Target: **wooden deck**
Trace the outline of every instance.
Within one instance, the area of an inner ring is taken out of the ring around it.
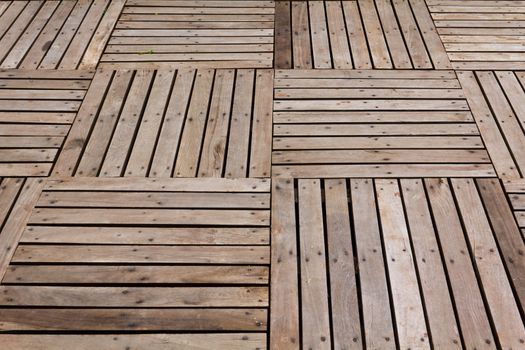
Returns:
[[[525,349],[525,55],[525,0],[64,0],[0,1],[0,348],[11,350],[129,350],[216,349],[223,350],[484,349]]]

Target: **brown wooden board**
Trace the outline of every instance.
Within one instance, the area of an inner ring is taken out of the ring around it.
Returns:
[[[464,178],[398,179],[292,179],[281,178],[273,185],[273,200],[281,210],[272,230],[272,251],[278,254],[272,262],[271,271],[279,283],[289,283],[289,288],[272,296],[270,307],[270,343],[288,348],[344,348],[349,349],[374,348],[444,348],[448,349],[475,348],[521,348],[525,338],[521,301],[523,256],[515,253],[522,250],[523,240],[514,223],[501,186],[497,180]],[[517,247],[510,246],[511,241],[517,243]],[[499,203],[491,203],[496,197]]]
[[[86,98],[59,157],[53,175],[61,176],[192,177],[270,177],[270,169],[273,71],[269,70],[195,69],[119,71],[106,70],[98,71]]]
[[[88,0],[72,0],[68,1],[1,1],[5,6],[4,10],[0,12],[0,68],[41,69],[91,69],[96,67],[113,28],[123,8],[125,0],[102,0],[98,1]]]
[[[273,64],[274,1],[170,1],[133,0],[126,3],[100,61],[102,67],[138,69],[136,68],[271,68]]]
[[[426,0],[430,12],[436,28],[454,69],[481,70],[518,70],[525,69],[525,7],[521,1],[482,1],[470,0],[454,1]]]
[[[401,69],[405,68],[422,69],[448,69],[452,67],[432,21],[424,0],[371,0],[315,1],[277,1],[275,11],[275,69],[317,69],[322,68],[345,69]]]
[[[0,217],[1,221],[0,250],[0,328],[4,331],[31,332],[19,338],[6,337],[3,341],[13,345],[12,349],[25,349],[35,343],[48,344],[54,340],[63,347],[77,339],[81,348],[100,340],[107,340],[102,334],[106,332],[119,333],[153,331],[159,334],[138,338],[127,335],[115,335],[116,344],[138,346],[160,338],[165,346],[181,344],[235,349],[264,348],[269,299],[270,229],[270,179],[236,179],[146,179],[130,183],[131,188],[123,188],[121,178],[68,180],[18,179],[4,178],[0,184]],[[101,333],[97,336],[52,336],[53,331]],[[196,335],[161,335],[166,332],[200,333]],[[102,212],[125,220],[104,220]],[[66,198],[85,198],[89,203]],[[116,200],[118,196],[134,196]]]
[[[55,70],[42,72],[33,70],[23,70],[1,69],[0,74],[0,176],[46,176],[50,174],[58,154],[79,110],[93,76],[94,72],[90,71]]]
[[[314,177],[376,177],[491,176],[495,174],[464,95],[453,71],[380,70],[276,70],[274,90],[274,125],[272,163],[273,176]]]

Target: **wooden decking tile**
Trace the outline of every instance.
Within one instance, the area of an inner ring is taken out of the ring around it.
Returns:
[[[63,176],[126,176],[177,177],[270,177],[270,172],[273,74],[272,70],[232,69],[181,69],[177,70],[116,70],[101,70],[96,75],[89,93],[92,98],[86,98],[57,162],[53,174]]]
[[[490,0],[486,1],[472,0],[455,1],[451,0],[426,0],[429,9],[438,32],[454,69],[481,70],[498,70],[525,69],[525,3],[521,1],[504,1]]]
[[[18,349],[25,349],[36,343],[49,344],[55,340],[61,347],[76,341],[80,349],[97,341],[110,341],[117,346],[146,344],[150,341],[160,341],[172,346],[182,344],[225,349],[265,348],[270,254],[269,242],[270,208],[270,179],[155,179],[87,178],[55,180],[31,179],[5,179],[1,182],[0,219],[3,223],[0,240],[0,330],[34,333],[16,338],[0,335],[0,339]],[[111,331],[115,338],[107,338],[103,334],[90,336],[69,335],[52,336],[54,331],[102,333]],[[152,331],[159,334],[139,337],[119,333]],[[195,332],[199,335],[168,335],[164,332]]]
[[[472,179],[466,178],[444,179],[293,179],[279,178],[273,180],[272,237],[270,348],[300,349],[361,348],[423,348],[522,348],[525,340],[525,329],[521,317],[523,284],[523,240],[512,217],[501,186],[497,179]]]
[[[424,0],[371,0],[345,1],[280,1],[276,2],[275,27],[275,69],[309,69],[313,68],[356,69],[404,69],[408,68],[421,69],[451,69],[449,60],[437,34]]]
[[[520,178],[524,176],[525,166],[525,134],[523,130],[525,119],[525,110],[523,106],[525,102],[525,91],[521,85],[525,80],[524,72],[500,71],[493,72],[487,71],[459,71],[457,74],[486,147],[499,177],[504,178]]]
[[[311,177],[375,177],[494,176],[494,171],[459,83],[453,71],[301,70],[277,70],[274,87],[274,125],[272,163],[272,176]]]
[[[272,68],[273,62],[274,1],[259,0],[255,1],[197,1],[129,0],[126,4],[101,59],[101,66],[116,68]]]
[[[62,71],[14,70],[0,70],[0,176],[47,176],[51,170],[66,136],[74,120],[87,91],[94,73],[90,71]]]
[[[80,0],[78,1],[2,1],[3,9],[0,13],[0,68],[41,69],[91,69],[96,67],[113,28],[124,5],[125,0]]]

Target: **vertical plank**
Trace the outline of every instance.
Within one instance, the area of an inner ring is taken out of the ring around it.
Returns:
[[[272,218],[271,231],[271,284],[270,305],[271,309],[270,316],[270,349],[300,349],[299,318],[299,301],[297,256],[297,242],[295,204],[295,193],[293,179],[273,178],[272,183],[272,197],[271,214]]]
[[[332,68],[330,48],[324,3],[323,1],[314,0],[308,1],[309,11],[310,28],[312,44],[313,60],[314,68]]]
[[[376,25],[381,26],[391,55],[392,62],[395,69],[405,68],[412,69],[412,64],[406,47],[398,25],[396,17],[393,10],[391,0],[375,0],[377,11],[380,21],[381,22]],[[369,37],[369,42],[377,40],[375,37]],[[373,46],[373,43],[369,44]]]
[[[348,207],[346,180],[338,179],[325,180],[326,231],[330,280],[330,289],[333,331],[333,344],[335,349],[362,349],[360,314],[357,293],[357,287],[353,251],[353,245],[350,226],[350,217]]]
[[[410,234],[414,249],[414,259],[417,263],[420,281],[423,294],[433,347],[437,349],[461,349],[461,341],[456,319],[449,293],[445,272],[439,251],[439,247],[432,221],[422,180],[418,179],[402,179],[401,184],[407,219],[410,230]]]
[[[449,59],[442,42],[438,34],[433,21],[428,10],[425,0],[409,0],[416,21],[427,48],[435,69],[449,69],[452,67]]]
[[[88,176],[97,176],[102,165],[103,159],[115,126],[131,81],[133,71],[122,70],[116,72],[93,129],[79,164],[77,171],[77,175]]]
[[[487,103],[475,78],[474,73],[469,71],[465,72],[459,71],[457,75],[462,87],[471,110],[481,134],[488,152],[491,156],[491,159],[497,172],[500,177],[521,177],[504,140],[499,130],[495,119]]]
[[[250,140],[250,129],[252,117],[252,105],[254,92],[255,70],[250,69],[246,70],[238,70],[237,72],[232,114],[230,128],[230,133],[228,143],[228,153],[226,161],[226,166],[225,173],[226,177],[234,178],[247,176],[248,166],[248,159]]]
[[[358,4],[360,9],[365,31],[373,62],[374,68],[392,68],[392,64],[385,39],[383,33],[380,21],[373,1],[369,0],[359,0]]]
[[[495,77],[493,72],[476,72],[489,104],[491,105],[494,115],[514,157],[515,162],[523,174],[525,171],[525,139],[521,128],[515,115]]]
[[[235,71],[231,70],[217,70],[213,95],[211,102],[207,125],[204,137],[199,167],[199,176],[204,177],[222,177],[224,162],[226,155],[226,145],[231,112],[231,108]]]
[[[293,68],[298,69],[305,69],[312,68],[312,62],[309,24],[308,9],[308,5],[306,1],[294,1],[292,4],[292,29],[293,37],[292,41],[293,45]]]
[[[393,3],[407,48],[413,63],[414,68],[425,69],[433,69],[432,63],[428,55],[417,25],[412,14],[408,0],[394,0]]]
[[[172,89],[175,72],[174,70],[158,70],[155,76],[151,90],[139,127],[126,169],[125,176],[145,176],[148,174],[150,161],[155,150],[156,141],[162,122],[166,108],[167,102]]]
[[[267,177],[271,175],[272,124],[273,102],[273,70],[261,69],[256,72],[255,92],[253,112],[252,137],[251,142],[250,164],[249,177]]]
[[[522,310],[525,309],[525,254],[525,245],[511,209],[498,179],[486,179],[476,179],[479,190],[490,221],[503,258],[511,277],[511,281],[518,297]]]
[[[106,176],[122,176],[133,138],[142,113],[153,77],[153,71],[146,71],[142,70],[136,72],[127,98],[124,105],[114,133],[103,163],[101,169],[101,175]]]
[[[502,261],[480,198],[473,179],[451,179],[452,185],[463,220],[469,243],[481,281],[500,344],[504,349],[513,349],[523,347],[523,340],[525,340],[525,329]]]
[[[95,75],[88,91],[81,106],[60,153],[52,173],[55,176],[72,176],[79,161],[80,156],[89,135],[90,130],[96,118],[100,106],[103,101],[113,75],[112,71],[98,71]]]
[[[302,339],[304,349],[331,349],[327,282],[324,233],[320,179],[299,179],[298,184],[298,203],[299,209],[301,280]]]
[[[354,68],[359,69],[369,69],[373,67],[369,56],[368,47],[360,14],[358,5],[356,1],[343,1],[342,4],[345,17],[346,25],[348,32],[348,37],[350,45],[351,53],[354,63]]]
[[[468,249],[465,241],[464,234],[448,182],[443,179],[433,178],[435,179],[424,179],[441,246],[446,268],[448,274],[465,346],[468,348],[489,349],[495,348],[494,340],[488,318],[477,281]]]
[[[397,180],[388,180],[380,179],[375,181],[377,199],[389,276],[392,295],[399,346],[404,349],[409,348],[430,348],[428,338],[422,301],[419,291],[418,281],[407,228]]]
[[[177,76],[165,115],[165,117],[160,132],[155,153],[153,157],[150,173],[153,177],[171,177],[178,149],[182,131],[191,94],[196,71],[195,69],[183,69],[177,71]]]
[[[291,8],[290,10],[291,1],[277,1],[275,4],[275,33],[274,58],[275,62],[274,65],[276,69],[288,69],[292,68],[292,58],[291,23]]]
[[[202,137],[207,117],[208,106],[214,78],[214,71],[210,69],[206,70],[198,70],[196,76],[189,108],[181,138],[175,169],[175,177],[195,177],[197,170],[197,163],[201,148]]]
[[[385,267],[383,259],[382,246],[378,223],[373,184],[372,180],[364,179],[351,179],[351,202],[353,209],[353,217],[359,266],[359,276],[361,291],[361,298],[366,346],[369,349],[396,349],[386,276]]]
[[[84,54],[79,66],[79,69],[88,69],[96,67],[108,40],[124,6],[126,0],[112,0],[103,15],[102,19],[98,25],[96,30]]]
[[[43,178],[28,178],[25,182],[18,198],[7,220],[4,225],[0,234],[0,281],[2,280],[21,236],[32,211],[33,207],[38,199],[45,182]]]
[[[353,68],[350,48],[348,43],[348,39],[341,2],[330,1],[325,2],[326,10],[327,22],[330,39],[331,50],[333,63],[333,68],[338,69],[351,69]]]

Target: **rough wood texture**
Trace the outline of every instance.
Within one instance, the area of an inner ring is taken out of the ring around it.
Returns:
[[[100,61],[102,67],[121,68],[244,68],[272,68],[273,58],[274,1],[266,1],[164,1],[133,0],[127,1]]]
[[[426,0],[432,18],[454,69],[483,70],[518,70],[525,69],[525,7],[523,1],[494,1],[464,0],[458,1]]]
[[[280,226],[285,216],[280,216],[272,248],[274,252],[285,252],[297,240],[297,255],[290,253],[290,258],[280,255],[270,269],[284,279],[284,263],[293,269],[300,269],[299,288],[291,288],[272,297],[271,317],[278,317],[283,305],[299,305],[300,313],[295,307],[286,309],[288,320],[299,319],[302,331],[300,343],[306,348],[329,348],[332,343],[338,348],[356,349],[365,344],[367,348],[396,348],[396,342],[403,348],[436,348],[461,349],[463,341],[467,348],[521,348],[525,338],[525,330],[521,316],[521,294],[514,294],[513,290],[522,291],[523,255],[517,256],[509,242],[517,243],[516,251],[522,251],[523,240],[510,215],[499,181],[490,179],[476,180],[468,178],[435,179],[319,179],[279,180],[272,195],[282,209],[286,208],[288,227],[298,226],[297,231],[286,232]],[[298,348],[297,342],[288,341],[283,335],[297,334],[297,323],[277,321],[271,323],[271,344],[288,344],[287,348]],[[490,202],[499,197],[498,205]],[[289,266],[294,261],[298,267]]]
[[[299,69],[322,68],[347,69],[400,69],[404,68],[425,69],[450,69],[451,65],[423,0],[368,0],[350,1],[277,1],[275,11],[276,20],[275,43],[275,68],[280,69],[294,68]]]
[[[370,177],[451,176],[491,176],[495,174],[464,95],[453,71],[329,70],[277,70],[274,88],[273,176],[312,177]]]
[[[0,237],[0,277],[3,281],[0,287],[0,328],[4,331],[38,331],[41,335],[4,339],[22,350],[40,339],[46,343],[54,339],[64,346],[76,337],[55,337],[43,335],[50,330],[103,332],[150,331],[162,332],[183,331],[198,331],[204,334],[193,337],[166,335],[166,346],[180,342],[202,346],[216,340],[221,348],[264,347],[269,297],[270,229],[270,180],[216,179],[212,182],[206,179],[168,179],[169,184],[164,180],[144,179],[138,183],[132,182],[132,188],[121,188],[121,178],[106,179],[99,185],[97,179],[86,184],[86,180],[57,180],[29,179],[25,181],[7,178],[2,180],[0,194],[0,219],[3,227]],[[119,342],[138,346],[145,340],[124,336]],[[77,337],[83,347],[105,337]],[[236,333],[220,334],[222,330]],[[241,335],[244,331],[257,333]]]
[[[41,72],[32,70],[9,70],[0,70],[0,176],[45,176],[49,175],[59,152],[81,105],[94,73],[93,71],[72,71],[58,70]]]
[[[69,134],[53,174],[59,176],[91,176],[212,177],[270,177],[270,154],[272,127],[272,100],[273,74],[272,70],[232,69],[181,69],[177,70],[137,70],[99,71],[96,76]]]
[[[0,16],[0,68],[41,69],[90,69],[96,67],[115,24],[126,0],[73,0],[71,1],[2,1]]]

